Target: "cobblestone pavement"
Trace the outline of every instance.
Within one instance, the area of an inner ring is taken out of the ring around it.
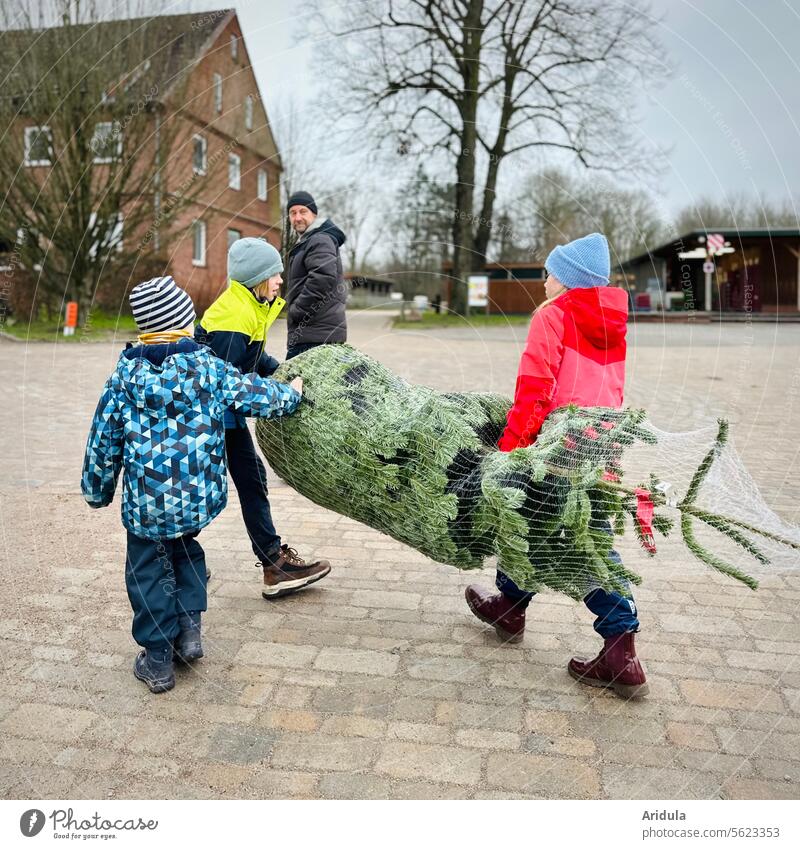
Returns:
[[[134,652],[123,577],[124,537],[117,507],[91,512],[79,496],[79,472],[87,429],[102,384],[121,346],[2,343],[0,349],[3,406],[0,410],[0,659],[0,793],[7,798],[411,797],[416,798],[797,798],[800,783],[800,577],[785,572],[768,576],[757,593],[694,565],[678,543],[663,542],[661,556],[647,563],[636,545],[622,544],[622,552],[646,578],[637,595],[643,626],[638,643],[653,685],[649,699],[633,704],[576,684],[565,673],[570,654],[598,647],[586,609],[552,593],[535,600],[524,643],[507,648],[467,613],[461,592],[470,580],[491,581],[492,573],[458,573],[350,520],[317,508],[272,476],[271,496],[280,533],[303,554],[325,554],[335,563],[331,577],[293,598],[264,602],[236,501],[201,537],[213,574],[206,625],[206,657],[168,693],[155,698],[130,674]],[[631,327],[627,402],[647,407],[660,427],[681,431],[728,415],[740,453],[770,502],[785,518],[800,522],[797,429],[800,407],[800,326],[684,325]],[[350,315],[351,341],[408,378],[442,389],[512,391],[525,327],[390,333],[385,314],[364,312]],[[280,328],[271,348],[284,350]]]

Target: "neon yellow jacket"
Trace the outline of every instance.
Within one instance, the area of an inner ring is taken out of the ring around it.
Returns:
[[[224,291],[205,312],[195,332],[195,339],[200,343],[208,346],[216,356],[230,363],[243,373],[255,373],[262,377],[270,376],[280,363],[263,351],[267,333],[285,305],[285,301],[278,296],[270,303],[259,301],[251,290],[231,279],[229,288]],[[244,419],[236,418],[236,425],[244,426]],[[231,420],[226,422],[226,427],[235,426]]]

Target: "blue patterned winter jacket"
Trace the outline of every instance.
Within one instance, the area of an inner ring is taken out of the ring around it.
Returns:
[[[123,469],[122,522],[135,535],[150,539],[176,538],[201,529],[220,513],[228,500],[223,419],[226,409],[245,415],[270,417],[293,413],[302,397],[291,387],[254,374],[244,375],[200,344],[188,339],[172,344],[129,347],[120,357],[115,371],[107,381],[97,407],[87,443],[81,486],[86,501],[94,508],[111,504],[120,470]]]

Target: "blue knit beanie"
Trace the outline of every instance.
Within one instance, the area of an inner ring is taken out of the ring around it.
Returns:
[[[247,237],[238,240],[232,244],[228,252],[228,275],[229,279],[251,288],[283,271],[283,264],[279,252],[263,238]]]
[[[553,249],[547,258],[545,265],[547,272],[553,275],[567,288],[589,288],[606,286],[609,282],[610,268],[610,257],[607,239],[602,234],[594,233]]]

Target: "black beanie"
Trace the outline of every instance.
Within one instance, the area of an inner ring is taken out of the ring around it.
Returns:
[[[287,211],[291,209],[294,206],[299,205],[307,207],[310,211],[316,215],[318,212],[317,206],[311,194],[305,191],[297,191],[292,194],[289,199],[287,205]]]

